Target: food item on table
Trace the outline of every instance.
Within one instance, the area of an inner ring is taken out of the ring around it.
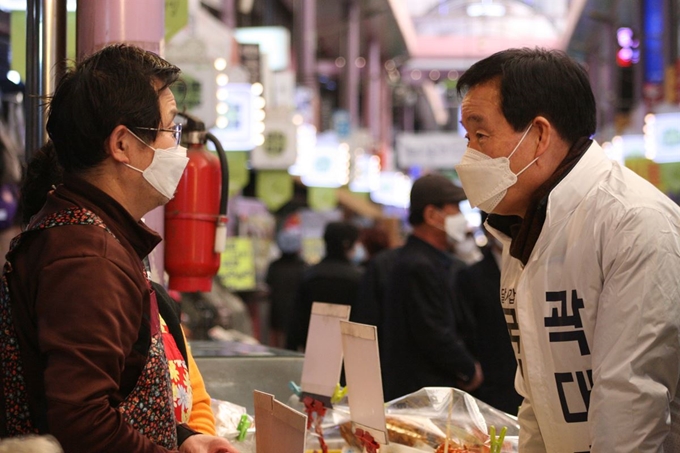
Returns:
[[[388,435],[388,441],[411,447],[426,446],[433,448],[444,441],[444,437],[436,433],[427,430],[413,423],[408,422],[401,418],[392,416],[386,416],[386,424]],[[340,426],[340,433],[349,446],[357,448],[361,447],[360,443],[353,432],[351,422],[346,422]]]
[[[433,447],[439,443],[444,441],[443,437],[414,424],[397,417],[386,416],[386,423],[389,441],[403,445],[412,447],[425,444]]]
[[[456,442],[449,441],[448,450],[447,452],[444,451],[445,447],[445,444],[441,444],[435,451],[435,453],[489,453],[489,448],[486,446],[474,446],[476,447],[459,446]]]

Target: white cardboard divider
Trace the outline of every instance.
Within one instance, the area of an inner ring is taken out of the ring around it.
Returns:
[[[295,410],[274,399],[273,395],[255,390],[253,394],[254,401],[256,446],[256,453],[269,453],[273,452],[284,453],[305,453],[305,448],[307,419],[306,415]]]
[[[340,322],[349,320],[351,307],[347,305],[331,304],[319,302],[314,302],[312,307],[301,380],[301,388],[304,393],[325,397],[328,404],[339,381],[343,357],[342,338],[340,332]]]
[[[368,432],[379,444],[387,444],[387,433],[382,385],[376,327],[374,326],[345,321],[341,321],[340,325],[344,355],[345,375],[347,381],[350,416],[356,427],[360,428]]]

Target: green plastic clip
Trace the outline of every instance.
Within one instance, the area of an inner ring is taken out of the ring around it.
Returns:
[[[241,417],[237,426],[238,434],[237,440],[242,442],[245,438],[248,429],[251,425],[251,421],[249,419],[247,414],[243,414]]]
[[[338,383],[335,388],[335,389],[331,398],[331,404],[335,404],[339,402],[346,396],[347,392],[347,387],[343,387]]]
[[[507,430],[507,426],[502,428],[498,437],[496,437],[496,433],[495,426],[491,425],[490,428],[490,453],[501,453],[502,447]]]
[[[299,397],[301,397],[302,393],[301,387],[297,385],[294,381],[289,381],[289,383],[288,385],[290,389],[293,393]]]

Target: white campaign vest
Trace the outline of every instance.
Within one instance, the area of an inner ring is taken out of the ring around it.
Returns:
[[[677,391],[680,374],[680,208],[647,182],[629,170],[608,159],[598,144],[594,142],[577,164],[549,195],[545,224],[526,266],[509,255],[509,238],[491,228],[492,233],[505,244],[502,261],[501,299],[518,363],[516,387],[525,400],[520,411],[520,452],[680,452],[678,444],[680,425]],[[672,425],[676,434],[668,435]]]

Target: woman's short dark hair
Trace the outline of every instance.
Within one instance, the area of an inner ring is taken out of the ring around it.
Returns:
[[[104,143],[115,127],[122,124],[133,130],[144,140],[154,141],[157,132],[135,129],[141,127],[154,128],[159,127],[161,120],[159,93],[178,79],[180,70],[155,54],[134,46],[123,44],[117,44],[106,47],[84,59],[63,76],[49,102],[48,119],[46,129],[53,143],[59,162],[66,173],[76,173],[92,168],[104,160],[106,156]]]
[[[472,87],[498,78],[500,82],[501,108],[503,115],[515,131],[524,131],[535,117],[543,116],[549,120],[563,139],[570,145],[582,137],[592,137],[596,129],[596,104],[587,73],[584,68],[562,51],[541,49],[522,48],[500,51],[472,65],[458,80],[457,89],[459,96]]]

